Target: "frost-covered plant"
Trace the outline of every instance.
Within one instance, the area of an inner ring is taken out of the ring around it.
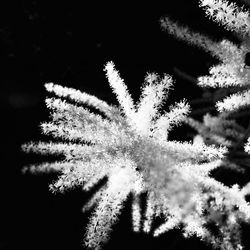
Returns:
[[[189,43],[197,46],[208,52],[213,56],[220,60],[219,64],[211,67],[209,70],[210,76],[203,76],[198,78],[198,85],[204,87],[212,87],[210,88],[221,87],[225,88],[230,87],[242,87],[242,91],[231,95],[216,104],[218,111],[232,111],[250,105],[250,71],[245,66],[245,56],[250,50],[250,23],[249,12],[238,6],[225,0],[200,0],[199,6],[205,9],[206,15],[214,21],[222,25],[228,30],[235,32],[241,42],[240,46],[226,39],[219,42],[215,42],[207,36],[202,34],[193,32],[189,28],[181,26],[166,17],[161,19],[161,26],[170,33],[174,35],[179,39],[184,40]]]
[[[161,19],[161,24],[164,29],[177,38],[185,41],[192,45],[195,45],[208,52],[214,57],[218,59],[220,63],[209,68],[209,75],[199,77],[196,81],[200,87],[211,88],[222,87],[221,91],[216,91],[211,94],[206,90],[207,98],[210,102],[216,101],[216,107],[219,112],[218,115],[205,114],[202,123],[190,117],[185,121],[198,131],[198,135],[194,137],[194,142],[199,143],[205,143],[209,145],[223,145],[229,148],[229,153],[222,161],[221,166],[238,170],[245,170],[240,166],[249,167],[250,165],[249,153],[250,137],[249,139],[250,129],[250,123],[246,129],[236,122],[237,117],[247,116],[250,121],[249,111],[245,112],[243,110],[248,110],[250,106],[250,81],[249,58],[250,47],[249,43],[250,21],[249,12],[233,3],[223,0],[199,0],[199,6],[205,9],[207,16],[211,18],[216,22],[222,25],[227,29],[236,33],[240,42],[240,46],[226,39],[216,42],[202,34],[191,31],[188,27],[182,26],[166,17]],[[224,207],[220,210],[223,214],[227,214],[227,218],[223,225],[219,223],[222,230],[226,236],[226,226],[235,232],[239,230],[234,227],[234,230],[227,224],[233,212]],[[241,249],[240,243],[235,245],[225,239],[230,238],[228,235],[221,243],[214,241],[215,245],[219,246],[223,249]],[[242,195],[249,192],[249,184],[246,184],[241,190]],[[236,239],[239,235],[235,236],[231,235],[231,239]],[[242,147],[245,142],[244,151]],[[228,93],[230,95],[225,97]]]
[[[109,105],[95,97],[79,91],[50,83],[45,85],[47,91],[51,92],[61,98],[46,98],[46,106],[52,110],[52,121],[41,125],[44,134],[50,134],[56,138],[61,138],[63,142],[33,142],[23,145],[23,150],[27,152],[62,155],[64,158],[60,161],[44,163],[27,167],[26,170],[33,172],[45,172],[54,171],[59,172],[59,179],[49,186],[52,191],[62,191],[80,185],[87,191],[106,175],[109,181],[100,189],[84,207],[84,211],[96,205],[86,230],[85,245],[94,249],[99,249],[108,239],[112,224],[116,222],[124,202],[129,194],[133,194],[132,214],[134,231],[140,231],[149,232],[153,229],[153,235],[157,236],[171,229],[181,226],[185,237],[196,235],[215,246],[230,247],[226,249],[240,249],[239,221],[249,221],[250,215],[250,207],[245,198],[249,191],[248,189],[241,189],[236,185],[228,187],[217,181],[210,176],[211,171],[221,165],[221,160],[227,151],[225,147],[208,146],[201,142],[181,142],[168,140],[168,134],[173,127],[185,119],[189,111],[189,105],[182,101],[170,107],[169,112],[160,113],[160,108],[166,98],[168,89],[172,86],[172,78],[166,74],[162,79],[156,74],[147,74],[140,99],[135,105],[125,84],[114,67],[113,62],[108,62],[105,68],[109,83],[119,102],[119,107]],[[147,204],[144,221],[142,221],[140,202],[140,196],[143,192],[147,194]],[[210,229],[209,225],[214,223],[219,227],[220,234],[217,238]],[[157,217],[161,217],[163,222],[158,228],[152,228],[152,220]],[[91,106],[103,114],[101,115],[93,113],[82,105]],[[75,104],[68,103],[65,99],[73,100]],[[220,220],[222,213],[226,219]]]
[[[216,43],[208,37],[190,30],[165,17],[161,19],[162,27],[178,38],[200,47],[218,59],[221,63],[210,68],[208,76],[198,77],[198,85],[207,88],[221,87],[230,91],[230,95],[216,104],[219,115],[206,114],[201,123],[188,116],[191,107],[183,100],[170,107],[168,113],[160,110],[173,83],[172,78],[166,74],[162,78],[156,74],[147,74],[141,89],[142,93],[138,102],[134,103],[124,82],[112,62],[106,64],[105,69],[109,84],[118,99],[119,106],[110,105],[94,96],[76,90],[51,83],[45,84],[46,90],[58,97],[46,98],[46,105],[51,111],[51,121],[42,123],[42,132],[62,141],[32,142],[22,145],[23,151],[44,154],[61,155],[61,160],[28,166],[23,170],[34,172],[58,172],[58,179],[50,185],[51,191],[60,192],[80,186],[87,192],[106,176],[107,181],[84,206],[83,211],[94,208],[85,232],[84,245],[93,249],[100,249],[108,239],[113,225],[117,220],[128,195],[132,193],[132,222],[134,231],[149,233],[158,236],[176,227],[182,230],[185,237],[196,235],[216,248],[227,249],[242,249],[240,230],[241,222],[250,222],[250,206],[244,197],[250,194],[250,184],[240,187],[236,184],[229,187],[213,178],[212,171],[223,166],[239,169],[240,162],[231,161],[228,153],[235,144],[244,142],[245,154],[250,153],[250,144],[249,131],[237,123],[233,118],[236,111],[246,108],[250,103],[250,71],[245,66],[245,57],[249,50],[249,15],[246,10],[224,0],[200,0],[200,7],[205,8],[207,15],[229,30],[236,32],[242,41],[240,46],[226,39]],[[170,141],[168,136],[172,129],[182,122],[186,122],[198,131],[192,142]],[[140,196],[144,193],[147,197],[145,215],[142,214]],[[156,228],[153,221],[159,216],[163,223]],[[88,106],[97,112],[89,111]]]
[[[245,66],[245,59],[246,55],[249,51],[250,25],[249,12],[236,6],[236,4],[223,0],[209,0],[211,1],[201,0],[200,3],[200,7],[204,8],[208,17],[212,18],[215,21],[224,26],[228,30],[236,32],[241,41],[241,45],[239,46],[228,40],[222,40],[218,45],[218,49],[217,53],[221,63],[218,65],[211,67],[209,72],[211,76],[206,76],[198,78],[198,83],[200,86],[211,87],[228,87],[233,86],[244,87],[246,90],[233,94],[216,104],[218,111],[231,111],[250,105],[250,72]]]

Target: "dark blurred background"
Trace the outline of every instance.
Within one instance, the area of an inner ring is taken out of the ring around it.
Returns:
[[[172,75],[176,82],[166,105],[185,98],[189,100],[201,94],[201,90],[176,73],[176,68],[194,77],[207,73],[207,68],[216,61],[201,50],[176,40],[160,29],[159,18],[166,15],[202,33],[206,33],[217,40],[224,36],[233,39],[230,34],[204,17],[203,11],[198,8],[198,1],[184,1],[184,0],[153,2],[138,4],[121,1],[103,3],[84,1],[11,1],[0,1],[0,101],[2,110],[1,129],[2,133],[1,142],[2,161],[1,166],[1,194],[0,249],[82,249],[81,245],[88,216],[81,213],[81,207],[89,196],[79,189],[56,195],[49,192],[48,185],[57,177],[49,175],[34,176],[29,174],[21,175],[22,166],[41,160],[35,155],[26,155],[19,150],[22,144],[31,140],[46,140],[46,137],[40,135],[39,123],[48,119],[49,113],[46,109],[44,102],[46,95],[44,83],[51,82],[75,88],[94,95],[112,104],[117,103],[105,77],[103,69],[106,62],[113,61],[135,100],[139,97],[140,87],[147,72],[167,73]],[[174,232],[156,239],[146,235],[132,233],[129,218],[129,201],[120,220],[114,228],[114,233],[105,249],[182,249],[195,248],[200,249],[205,246],[196,239],[184,240],[179,233]],[[186,139],[184,132],[178,132],[173,137]]]

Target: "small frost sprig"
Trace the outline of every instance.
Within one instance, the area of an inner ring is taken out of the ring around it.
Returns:
[[[228,1],[224,0],[200,0],[200,2],[199,6],[205,9],[207,16],[214,20],[216,22],[222,25],[227,29],[233,31],[237,31],[235,32],[240,33],[243,35],[249,35],[250,26],[249,17],[249,12],[242,7],[238,7],[235,3],[229,3]]]
[[[247,143],[246,143],[244,148],[246,152],[250,154],[250,138],[249,136]]]

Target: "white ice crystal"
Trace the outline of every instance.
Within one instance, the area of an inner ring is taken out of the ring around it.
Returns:
[[[225,57],[222,64],[212,67],[210,71],[211,76],[207,77],[200,77],[200,85],[211,87],[217,86],[224,87],[235,86],[239,87],[244,86],[245,88],[243,91],[232,94],[221,101],[217,101],[216,107],[219,112],[230,111],[228,112],[237,111],[250,105],[250,86],[249,82],[250,78],[250,70],[245,68],[244,61],[246,54],[249,53],[250,21],[250,13],[242,8],[244,7],[239,7],[234,3],[230,3],[224,0],[200,0],[200,6],[205,8],[207,15],[214,19],[217,22],[224,25],[228,30],[236,32],[241,38],[242,42],[240,48],[236,49],[236,45],[230,45],[233,43],[223,41],[221,45],[231,53],[225,53]],[[248,153],[248,148],[246,143],[245,150]]]
[[[241,43],[240,46],[226,39],[216,42],[210,38],[202,34],[194,32],[186,27],[180,26],[167,18],[162,18],[161,23],[162,27],[177,38],[199,47],[208,52],[213,56],[219,59],[220,63],[211,67],[209,70],[209,75],[198,77],[198,85],[202,87],[213,88],[219,87],[224,88],[235,88],[235,91],[228,96],[222,99],[217,101],[216,106],[217,110],[225,115],[227,111],[228,114],[237,111],[239,111],[250,106],[250,70],[245,64],[246,55],[250,53],[250,16],[249,12],[242,7],[237,6],[236,4],[225,0],[199,0],[199,6],[204,9],[208,17],[230,31],[232,31],[238,36]],[[228,141],[218,135],[210,133],[210,137],[212,136],[214,141],[219,142],[223,145],[229,146]],[[201,126],[199,123],[199,132],[208,133]],[[246,143],[245,150],[248,153],[248,148]],[[198,122],[195,126],[198,128]]]
[[[249,35],[250,24],[249,21],[249,12],[239,7],[234,3],[229,3],[228,1],[224,0],[200,0],[200,7],[205,8],[206,13],[208,17],[212,18],[212,19],[225,27],[226,29],[238,32],[242,34],[243,35]]]
[[[250,138],[249,136],[247,143],[245,145],[245,151],[250,154]]]
[[[204,9],[208,17],[230,31],[234,32],[242,43],[240,45],[226,39],[219,41],[215,41],[207,36],[193,31],[185,26],[182,26],[168,18],[162,18],[161,21],[162,28],[175,37],[208,52],[220,62],[209,69],[209,75],[199,77],[197,82],[199,86],[209,88],[221,87],[226,91],[230,88],[229,96],[221,95],[221,99],[213,97],[217,101],[216,108],[220,112],[218,116],[213,117],[209,114],[204,115],[202,123],[191,118],[184,120],[191,126],[196,129],[199,134],[194,138],[194,143],[201,145],[205,144],[214,145],[223,145],[227,147],[232,147],[235,152],[249,136],[249,127],[246,129],[233,120],[232,115],[250,107],[250,76],[249,63],[246,59],[250,52],[250,31],[250,21],[249,12],[242,7],[239,7],[234,3],[224,0],[199,0],[199,6]],[[239,214],[234,212],[232,204],[228,201],[222,199],[218,192],[214,202],[204,211],[210,211],[210,215],[206,217],[206,221],[214,222],[220,218],[222,212],[227,215],[227,220],[217,224],[223,239],[221,241],[210,235],[208,239],[209,232],[200,231],[196,234],[208,240],[216,247],[224,249],[242,249],[240,241],[239,224],[237,223]],[[245,193],[249,193],[249,184],[246,184],[241,190],[234,187],[234,193],[244,197]],[[224,158],[222,162],[227,167],[239,169],[238,163]],[[239,163],[243,163],[249,165],[249,157],[243,152],[240,153],[246,157],[242,159],[237,159]],[[249,138],[244,148],[249,154]],[[226,202],[223,210],[221,207],[220,202]],[[244,205],[238,205],[241,210]],[[211,178],[208,185],[212,185]],[[248,222],[247,216],[244,220]],[[187,227],[192,231],[191,226]],[[213,207],[213,212],[211,211],[211,207]],[[190,235],[186,232],[185,235]],[[197,225],[197,219],[195,224]]]

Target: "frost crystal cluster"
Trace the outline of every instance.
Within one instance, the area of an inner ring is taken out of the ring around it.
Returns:
[[[237,89],[239,91],[217,102],[216,106],[220,114],[216,116],[205,114],[201,123],[190,117],[190,107],[184,99],[170,107],[168,111],[162,112],[161,108],[167,98],[168,92],[173,83],[171,76],[167,75],[161,77],[154,73],[146,75],[139,101],[134,103],[124,82],[111,61],[104,66],[109,84],[119,103],[119,106],[112,106],[94,96],[76,90],[51,83],[45,84],[46,90],[57,97],[46,98],[46,105],[51,111],[51,121],[41,125],[44,134],[51,135],[58,140],[54,142],[31,142],[23,145],[23,151],[63,156],[60,161],[44,163],[27,167],[24,169],[33,172],[44,172],[55,171],[59,173],[58,179],[49,186],[52,191],[62,191],[82,185],[83,190],[88,191],[106,176],[107,181],[93,196],[84,207],[84,211],[94,208],[85,233],[84,245],[92,249],[100,249],[108,239],[113,225],[116,221],[129,194],[133,197],[131,212],[134,231],[149,233],[158,236],[174,228],[180,228],[185,237],[196,236],[220,249],[242,249],[240,231],[240,223],[250,221],[250,206],[244,197],[250,193],[250,184],[227,186],[212,177],[212,170],[227,165],[237,169],[237,164],[232,162],[226,156],[237,138],[244,144],[245,154],[250,153],[250,145],[249,130],[242,127],[232,118],[236,110],[240,110],[250,104],[250,71],[245,66],[245,57],[250,49],[249,40],[250,21],[248,11],[224,0],[204,0],[199,2],[201,7],[205,9],[207,15],[230,31],[236,32],[242,40],[240,47],[226,39],[216,42],[206,36],[192,31],[165,17],[161,21],[162,27],[177,38],[199,46],[220,60],[219,64],[210,68],[208,76],[198,77],[198,86],[213,88],[217,87]],[[184,142],[168,140],[169,131],[184,121],[196,129],[198,133],[192,141]],[[141,201],[141,194],[145,194],[147,198],[145,214],[142,214]],[[153,223],[158,216],[163,223],[157,226]]]
[[[207,88],[214,88],[219,87],[223,88],[223,92],[214,93],[213,98],[218,100],[216,103],[216,108],[221,114],[217,117],[210,119],[210,126],[203,124],[207,128],[216,127],[220,130],[232,126],[236,132],[226,130],[226,136],[241,137],[243,142],[246,138],[241,134],[242,130],[231,118],[232,114],[250,106],[250,70],[248,69],[250,61],[246,62],[246,57],[250,56],[250,17],[249,12],[242,7],[238,7],[235,3],[230,3],[225,0],[200,0],[199,5],[205,12],[207,16],[228,30],[234,32],[241,44],[236,44],[226,39],[216,42],[207,36],[196,32],[191,31],[188,27],[182,26],[166,17],[161,19],[161,24],[162,28],[179,39],[185,41],[190,44],[201,48],[220,61],[220,63],[214,66],[209,69],[209,75],[199,77],[197,82],[199,86]],[[213,136],[213,140],[220,144],[229,145],[230,142],[225,140],[218,131],[214,131]],[[245,146],[246,152],[249,152],[249,141]],[[199,131],[203,130],[203,136],[206,131],[199,126]],[[191,126],[198,128],[193,122],[191,122]],[[249,137],[250,131],[250,127],[246,132]],[[231,95],[225,97],[226,92]]]

